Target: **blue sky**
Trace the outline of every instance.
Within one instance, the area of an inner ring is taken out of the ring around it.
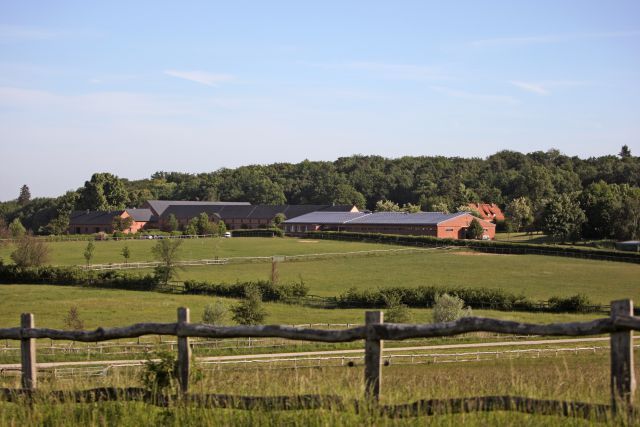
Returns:
[[[526,152],[556,148],[569,155],[585,157],[617,153],[625,143],[636,156],[640,151],[640,1],[378,1],[266,2],[62,1],[48,2],[0,0],[0,200],[14,199],[23,183],[29,185],[34,196],[57,195],[82,185],[94,172],[107,171],[131,179],[146,177],[156,171],[203,172],[249,164],[327,160],[354,154],[377,154],[389,157],[408,155],[486,156],[504,148]]]

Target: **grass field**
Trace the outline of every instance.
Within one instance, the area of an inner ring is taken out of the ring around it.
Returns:
[[[352,286],[360,289],[393,286],[410,287],[424,285],[502,288],[517,294],[523,294],[535,300],[545,300],[553,296],[568,296],[580,293],[588,295],[595,303],[609,303],[612,299],[629,298],[640,300],[640,265],[634,264],[534,255],[498,255],[458,250],[447,252],[432,250],[424,253],[394,254],[360,257],[335,256],[330,259],[284,262],[279,264],[280,282],[293,282],[302,278],[309,287],[312,295],[335,296]],[[365,243],[293,239],[245,238],[226,239],[199,239],[183,241],[182,259],[212,258],[215,254],[222,257],[289,255],[320,253],[335,253],[400,248],[396,246]],[[194,279],[221,282],[249,281],[269,278],[271,271],[270,263],[191,267],[178,273],[178,280]],[[153,241],[108,241],[96,243],[94,263],[122,262],[120,252],[126,243],[130,246],[133,260],[150,260]],[[51,242],[52,264],[82,264],[85,242]],[[11,249],[5,247],[0,253],[6,260]]]
[[[358,414],[349,404],[344,410],[268,411],[258,410],[246,411],[222,409],[202,409],[187,405],[160,408],[139,403],[55,404],[44,402],[33,406],[0,403],[0,424],[5,425],[146,425],[268,425],[307,426],[361,425],[368,426],[400,425],[475,426],[582,426],[595,425],[595,421],[559,417],[500,412],[389,419],[365,411]],[[382,404],[394,404],[407,403],[426,398],[446,398],[497,395],[524,396],[543,399],[566,400],[609,404],[609,376],[607,355],[568,355],[564,357],[545,359],[521,359],[445,364],[433,364],[383,367]],[[192,387],[192,392],[261,396],[309,394],[337,395],[347,402],[363,398],[363,368],[358,365],[352,368],[346,367],[280,370],[232,369],[204,369],[204,379]],[[81,389],[95,386],[95,380],[88,382],[77,380],[71,383],[58,381],[41,383],[42,389]],[[124,386],[139,385],[135,374],[130,372],[105,378],[101,385]]]
[[[397,248],[396,246],[369,243],[307,240],[285,238],[233,238],[229,239],[219,238],[183,239],[180,251],[182,259],[212,259],[216,257],[254,257],[263,256],[342,252]],[[139,240],[111,241],[96,241],[92,264],[125,262],[120,252],[125,245],[129,247],[131,255],[129,262],[154,260],[151,249],[158,241],[150,240]],[[83,254],[89,242],[83,241],[73,241],[71,242],[50,242],[46,244],[50,249],[50,265],[85,265],[85,260]],[[13,244],[0,246],[0,259],[10,262],[10,254],[14,248]]]

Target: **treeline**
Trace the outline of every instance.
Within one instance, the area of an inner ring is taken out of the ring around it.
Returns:
[[[513,221],[503,226],[518,230],[541,229],[561,240],[573,240],[582,237],[594,239],[628,239],[640,237],[640,158],[632,155],[625,145],[618,154],[584,159],[564,155],[557,150],[541,151],[525,154],[512,151],[501,151],[486,158],[406,157],[391,159],[378,156],[353,155],[330,162],[304,161],[296,164],[284,163],[245,166],[234,169],[222,169],[209,173],[191,174],[175,172],[156,172],[148,179],[131,181],[106,173],[96,173],[79,189],[56,198],[31,198],[21,189],[17,200],[0,203],[0,215],[7,226],[17,217],[26,228],[38,234],[59,234],[65,232],[69,213],[75,209],[112,210],[139,206],[149,199],[246,201],[256,204],[354,204],[363,209],[374,209],[381,200],[391,201],[401,206],[417,206],[426,211],[456,211],[462,206],[475,202],[495,203],[505,209]]]

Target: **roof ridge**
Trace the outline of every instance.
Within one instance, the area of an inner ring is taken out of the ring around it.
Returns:
[[[345,224],[349,222],[353,221],[357,219],[360,219],[364,217],[373,214],[370,212],[368,213],[363,213],[363,215],[358,216],[348,220],[344,221]],[[361,212],[352,212],[355,214],[359,214]],[[351,213],[350,211],[349,213]]]

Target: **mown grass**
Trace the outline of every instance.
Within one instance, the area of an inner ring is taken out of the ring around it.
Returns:
[[[254,257],[263,256],[342,252],[397,248],[397,246],[370,243],[308,240],[287,238],[260,238],[245,237],[228,239],[222,238],[183,239],[179,256],[183,259],[212,259],[216,257]],[[117,263],[124,262],[121,252],[125,244],[130,250],[130,262],[154,261],[151,248],[158,242],[154,240],[124,240],[116,241],[94,241],[95,247],[91,262],[95,264],[104,263]],[[47,242],[50,252],[50,258],[49,262],[53,265],[84,265],[86,261],[83,254],[87,246],[87,241],[72,241],[68,242]],[[0,259],[10,262],[10,254],[15,249],[12,243],[0,248]]]
[[[330,259],[324,259],[279,263],[280,282],[291,282],[303,279],[310,289],[311,295],[336,296],[352,286],[361,289],[394,286],[412,287],[424,285],[502,288],[513,293],[525,295],[535,300],[545,300],[553,296],[571,296],[579,293],[585,294],[595,303],[609,303],[612,299],[627,298],[640,299],[638,280],[640,276],[640,265],[632,264],[535,255],[498,255],[456,250],[451,252],[435,251],[406,254],[390,254],[360,257],[335,256]],[[351,242],[327,241],[313,241],[289,238],[249,238],[213,239],[183,240],[182,259],[225,257],[287,255],[317,253],[327,253],[400,248],[396,246]],[[271,273],[270,263],[191,267],[178,273],[178,280],[194,279],[221,282],[250,281],[269,278]],[[121,249],[125,244],[131,245],[132,261],[153,259],[149,251],[155,241],[106,241],[97,243],[93,263],[122,262]],[[83,264],[84,242],[52,242],[52,264]],[[9,248],[0,249],[0,255],[8,259]]]
[[[501,288],[516,294],[523,294],[535,300],[546,300],[553,296],[571,296],[579,293],[585,294],[594,302],[606,304],[615,299],[624,298],[640,299],[640,288],[638,280],[640,276],[640,265],[622,263],[533,255],[498,255],[473,252],[455,251],[364,257],[340,258],[279,263],[279,275],[282,282],[298,281],[301,276],[310,289],[310,293],[323,296],[336,296],[350,287],[361,289],[395,286],[411,287],[420,286],[451,286]],[[179,280],[193,279],[224,282],[245,281],[268,278],[271,270],[271,264],[252,264],[193,267],[179,273]]]

